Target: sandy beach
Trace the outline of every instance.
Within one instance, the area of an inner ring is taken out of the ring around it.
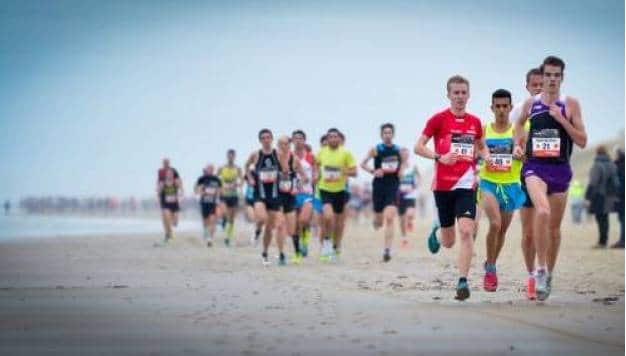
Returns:
[[[339,353],[344,355],[527,354],[624,355],[624,250],[591,250],[595,240],[595,224],[589,223],[581,227],[566,226],[550,299],[542,304],[525,300],[523,288],[526,275],[521,253],[519,219],[515,219],[498,264],[500,287],[496,294],[482,291],[482,263],[484,259],[484,229],[487,221],[482,222],[470,279],[473,294],[467,302],[454,301],[456,247],[432,257],[426,249],[427,221],[419,223],[408,250],[396,249],[389,265],[379,261],[383,237],[364,222],[348,226],[343,255],[339,264],[321,264],[317,258],[317,244],[313,244],[314,254],[301,265],[262,267],[258,249],[248,245],[249,227],[239,223],[236,246],[226,249],[221,242],[211,249],[205,247],[197,234],[179,234],[171,246],[154,248],[159,235],[75,237],[13,240],[0,243],[0,353],[4,355],[175,355],[310,355]],[[614,223],[611,238],[616,239]]]

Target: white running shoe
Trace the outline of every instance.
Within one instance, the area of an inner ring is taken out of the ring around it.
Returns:
[[[262,256],[262,263],[264,267],[267,267],[271,265],[271,262],[270,262],[268,257],[266,256]]]
[[[542,269],[537,271],[535,276],[536,286],[536,299],[539,301],[543,301],[547,299],[550,295],[550,291],[548,285],[548,276],[546,271]]]

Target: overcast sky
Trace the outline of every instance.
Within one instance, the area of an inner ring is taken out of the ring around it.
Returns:
[[[624,1],[470,1],[427,1],[271,2],[45,1],[3,1],[0,11],[0,158],[5,165],[1,172],[0,198],[16,199],[26,195],[153,195],[156,171],[163,156],[169,156],[189,189],[207,162],[223,163],[227,148],[237,149],[239,164],[258,145],[256,134],[261,127],[269,127],[277,134],[303,128],[317,147],[318,138],[328,127],[337,127],[347,134],[347,146],[359,161],[379,139],[379,124],[389,121],[397,125],[397,143],[412,147],[429,116],[446,107],[445,82],[452,74],[464,74],[472,83],[469,111],[490,122],[490,95],[498,87],[512,90],[515,103],[525,98],[524,74],[550,53],[566,60],[564,92],[580,99],[591,144],[614,137],[624,130]],[[419,161],[425,167],[432,163]]]

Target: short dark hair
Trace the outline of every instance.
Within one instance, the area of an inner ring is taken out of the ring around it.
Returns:
[[[320,144],[327,140],[327,134],[325,134],[321,136],[320,140]]]
[[[235,150],[231,148],[232,149],[228,149],[227,152],[227,154],[235,154],[236,152]]]
[[[542,74],[542,70],[539,68],[533,68],[529,70],[526,75],[526,83],[527,85],[530,81],[531,76],[536,75],[541,76]]]
[[[299,129],[292,132],[292,137],[296,135],[302,135],[305,140],[306,140],[306,135],[304,131]]]
[[[446,86],[447,91],[451,90],[450,89],[450,85],[453,83],[464,84],[468,85],[467,86],[469,90],[469,81],[464,77],[460,75],[454,75],[448,79]]]
[[[544,59],[544,60],[540,68],[542,74],[544,73],[544,69],[546,65],[557,66],[561,68],[561,72],[564,72],[565,68],[565,62],[561,59],[559,57],[553,56],[549,56]]]
[[[344,141],[345,141],[345,135],[340,131],[338,131],[338,134],[341,140]]]
[[[389,123],[384,123],[386,124],[381,125],[380,129],[381,133],[387,128],[390,128],[393,134],[394,132],[395,134],[395,128],[393,124]]]
[[[327,131],[326,135],[333,133],[335,133],[339,135],[341,134],[339,130],[338,129],[333,127],[334,128],[329,128]]]
[[[504,89],[497,89],[492,95],[492,101],[497,98],[507,98],[509,99],[509,103],[512,103],[512,96],[510,92],[508,90]]]
[[[264,128],[260,130],[258,134],[258,138],[261,139],[261,136],[264,134],[269,133],[272,138],[273,136],[272,131],[266,128]]]

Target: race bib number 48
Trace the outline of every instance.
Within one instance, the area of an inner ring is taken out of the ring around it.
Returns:
[[[494,172],[511,172],[512,162],[513,158],[511,154],[491,154],[491,164],[487,164],[487,170]]]

